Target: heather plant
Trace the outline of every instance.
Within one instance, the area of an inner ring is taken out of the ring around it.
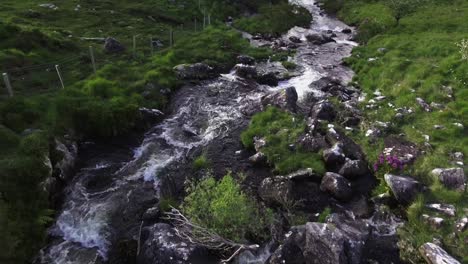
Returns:
[[[380,184],[374,189],[374,195],[378,195],[387,192],[388,188],[384,180],[384,175],[390,173],[395,174],[399,174],[404,170],[406,166],[406,162],[400,159],[395,155],[388,155],[381,153],[378,157],[377,161],[373,164],[373,168],[376,175],[379,180],[380,180]]]

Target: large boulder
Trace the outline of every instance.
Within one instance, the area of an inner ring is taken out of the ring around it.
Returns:
[[[294,87],[288,87],[288,88],[276,92],[262,97],[261,101],[263,106],[266,107],[266,106],[271,105],[287,111],[295,112],[297,108],[297,104],[298,96],[296,91]]]
[[[466,179],[463,168],[450,168],[444,169],[438,168],[436,169],[435,169],[431,172],[434,176],[438,178],[443,185],[450,189],[456,190],[462,192],[464,192],[466,188]]]
[[[308,42],[315,45],[320,45],[331,42],[335,42],[331,35],[325,34],[310,34],[305,36]]]
[[[260,73],[257,77],[256,79],[259,84],[267,85],[270,86],[274,87],[278,85],[279,81],[275,73],[271,72],[266,72],[268,73]]]
[[[236,75],[243,78],[252,79],[256,78],[258,74],[257,71],[257,70],[254,66],[239,64],[237,64],[234,68]]]
[[[329,121],[333,121],[336,117],[336,112],[333,105],[329,101],[325,100],[323,100],[314,105],[309,115],[311,118],[316,119]]]
[[[424,189],[423,185],[417,181],[409,177],[406,177],[389,174],[385,174],[384,178],[387,184],[388,185],[397,201],[404,205],[407,205],[411,203],[419,193],[423,191]]]
[[[345,156],[341,146],[341,144],[337,143],[333,145],[333,147],[326,149],[323,152],[323,158],[325,163],[328,168],[334,168],[344,163],[345,161]]]
[[[215,77],[214,68],[204,63],[196,63],[194,64],[183,64],[175,66],[174,69],[178,78],[184,80],[202,80],[209,79]]]
[[[347,159],[340,169],[338,173],[349,179],[355,179],[364,176],[368,175],[370,172],[367,166],[366,162],[365,162],[361,160],[355,160]]]
[[[433,243],[424,243],[419,249],[419,251],[422,256],[426,261],[429,264],[460,264],[460,262],[451,256],[443,249],[439,246]]]
[[[156,224],[145,228],[142,232],[142,244],[140,252],[137,259],[137,264],[172,264],[195,263],[203,263],[198,260],[207,254],[205,249],[188,241],[183,240],[178,236],[177,236],[175,231],[170,225],[163,223],[158,223]]]
[[[347,179],[340,175],[332,172],[327,172],[322,179],[320,187],[321,190],[330,194],[337,199],[342,201],[346,201],[351,198],[352,192],[351,183]]]
[[[353,160],[366,160],[366,157],[360,146],[356,143],[350,138],[342,131],[338,129],[334,128],[329,128],[326,134],[326,138],[329,143],[332,144],[340,143],[343,151],[346,157]]]
[[[125,51],[125,47],[118,41],[115,38],[109,37],[105,39],[104,48],[104,50],[108,53],[119,53]]]

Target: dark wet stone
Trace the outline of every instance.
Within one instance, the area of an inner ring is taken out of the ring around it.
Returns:
[[[314,106],[311,110],[309,116],[314,119],[324,120],[332,122],[336,117],[336,112],[333,105],[329,101],[325,100],[317,103]]]
[[[301,39],[295,36],[291,36],[290,38],[289,36],[289,40],[294,43],[300,43],[303,41],[299,40]]]
[[[257,69],[253,66],[239,64],[235,66],[234,69],[237,75],[243,78],[252,79],[256,78],[257,76]]]
[[[260,196],[267,204],[272,205],[282,205],[283,202],[288,201],[293,201],[293,186],[291,181],[287,177],[281,176],[276,176],[278,177],[267,178],[263,180],[260,186],[258,191]]]
[[[255,63],[255,59],[253,57],[246,55],[239,55],[237,58],[237,62],[241,64],[248,65],[254,65]]]
[[[352,192],[351,183],[347,179],[340,175],[332,172],[327,172],[322,179],[320,187],[321,190],[330,194],[339,200],[344,201],[348,200],[352,196]]]
[[[366,163],[364,161],[360,160],[352,160],[348,159],[339,170],[339,174],[340,174],[349,179],[355,179],[360,177],[365,176],[370,173]]]
[[[417,181],[409,177],[398,176],[390,174],[386,174],[384,177],[387,184],[388,185],[397,201],[404,205],[408,205],[416,198],[417,194],[423,191],[423,185]]]
[[[278,85],[279,81],[276,75],[272,72],[267,72],[269,73],[265,73],[259,74],[257,78],[256,79],[259,84],[268,85],[274,87]]]
[[[323,158],[327,167],[331,168],[335,168],[345,162],[345,156],[340,144],[336,144],[331,148],[325,149],[323,152]]]

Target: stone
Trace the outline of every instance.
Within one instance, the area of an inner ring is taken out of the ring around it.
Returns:
[[[147,211],[143,214],[142,219],[146,221],[151,221],[158,220],[161,215],[161,212],[159,206],[155,206],[145,210]]]
[[[271,72],[267,72],[269,73],[262,73],[257,76],[256,81],[260,84],[266,85],[274,87],[278,85],[279,83],[279,81],[275,73]]]
[[[308,259],[307,263],[336,264],[349,263],[345,251],[346,237],[340,229],[335,228],[335,226],[331,224],[315,223],[308,223],[304,226],[306,230],[305,235],[305,242],[302,246],[303,256]]]
[[[446,215],[451,217],[455,216],[456,212],[456,210],[455,206],[448,204],[440,204],[434,203],[432,204],[427,204],[426,207],[440,213],[442,213]]]
[[[261,152],[259,152],[253,155],[254,156],[249,157],[249,161],[254,164],[257,165],[265,165],[267,162],[267,157]]]
[[[362,176],[365,176],[370,173],[366,163],[364,161],[360,160],[352,160],[348,159],[348,161],[347,159],[341,168],[340,167],[339,174],[340,174],[349,179],[355,179]]]
[[[384,178],[387,184],[391,190],[395,199],[399,202],[404,205],[408,205],[416,198],[417,194],[423,191],[423,185],[417,181],[409,177],[406,177],[389,174],[385,174]]]
[[[320,187],[321,190],[330,194],[339,200],[344,201],[348,200],[352,196],[352,192],[351,183],[347,179],[340,175],[332,172],[326,172],[322,180]]]
[[[439,246],[433,243],[424,243],[419,249],[419,251],[422,256],[428,264],[459,264],[461,263],[451,256],[443,249]]]
[[[260,185],[259,190],[259,195],[262,199],[266,203],[270,205],[282,205],[284,202],[293,201],[293,186],[291,181],[287,177],[281,176],[275,176],[277,177],[268,178],[264,179]]]
[[[144,264],[173,264],[192,263],[204,256],[206,256],[206,249],[200,246],[194,244],[189,241],[185,241],[178,236],[175,231],[170,225],[163,223],[158,223],[152,226],[145,227],[142,232],[142,237],[146,238],[142,240],[142,244],[140,252],[137,258],[137,263]]]
[[[267,142],[266,142],[265,138],[263,138],[255,137],[254,140],[254,147],[257,152],[260,152],[263,147],[266,146]]]
[[[307,180],[312,179],[316,179],[320,177],[314,172],[315,171],[311,168],[305,168],[307,169],[302,169],[291,173],[285,176],[289,179],[295,181]]]
[[[307,133],[299,137],[298,142],[298,143],[303,150],[313,152],[317,152],[322,149],[328,147],[328,145],[324,137],[319,135],[315,136],[313,136],[309,133]]]
[[[332,144],[340,143],[343,151],[346,157],[353,160],[364,160],[367,158],[366,157],[360,146],[357,144],[343,132],[341,130],[333,128],[329,128],[326,134],[326,140]]]
[[[294,87],[289,87],[287,88],[268,95],[265,95],[261,100],[263,106],[265,107],[271,105],[279,108],[285,110],[292,112],[296,112],[297,108],[297,104],[298,96],[296,91]]]
[[[104,50],[108,53],[119,53],[125,51],[126,48],[118,41],[115,38],[109,37],[105,39],[104,48]]]
[[[422,217],[424,221],[434,229],[440,229],[445,221],[443,218],[439,217],[430,216],[426,214],[423,214]]]
[[[248,65],[254,65],[255,63],[255,59],[253,57],[246,55],[240,55],[237,57],[237,61],[239,64]]]
[[[432,110],[431,106],[427,103],[426,103],[424,99],[418,97],[417,99],[416,97],[416,102],[420,105],[423,110],[427,112],[431,112]]]
[[[353,31],[349,28],[346,28],[341,31],[341,32],[345,34],[351,34],[352,32]]]
[[[330,35],[324,34],[310,34],[305,36],[308,42],[315,45],[320,45],[325,44],[331,42],[335,42],[335,41]]]
[[[257,74],[257,70],[254,66],[239,64],[235,66],[234,69],[237,75],[243,78],[252,79],[256,78],[258,73]]]
[[[289,40],[294,43],[301,43],[302,42],[301,39],[295,36],[291,36],[290,38],[289,36]]]
[[[193,64],[182,64],[178,65],[173,68],[178,78],[182,80],[204,80],[212,78],[216,76],[214,72],[214,68],[204,63],[197,63]]]
[[[321,101],[320,101],[316,104],[314,106],[311,110],[309,116],[314,119],[325,120],[331,122],[336,118],[336,112],[333,105],[329,101],[325,100]]]
[[[325,149],[322,156],[327,167],[329,167],[333,168],[342,164],[345,162],[345,156],[340,143],[335,143],[332,148]]]
[[[467,229],[468,225],[468,217],[465,216],[457,221],[456,221],[455,225],[456,231],[457,233],[461,233],[465,231]]]
[[[460,192],[464,192],[466,187],[466,179],[463,168],[437,168],[433,170],[432,170],[431,174],[439,179],[440,182],[446,187]]]
[[[53,175],[66,182],[72,178],[74,174],[74,170],[78,157],[78,147],[77,143],[72,141],[55,139],[55,152],[62,158],[58,161],[54,161],[53,170]]]

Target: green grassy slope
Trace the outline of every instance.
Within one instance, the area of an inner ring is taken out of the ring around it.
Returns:
[[[468,257],[468,248],[465,239],[467,232],[453,236],[453,222],[464,214],[463,209],[468,208],[467,193],[456,193],[441,187],[437,180],[430,176],[430,171],[435,168],[454,167],[450,154],[456,152],[465,153],[465,165],[468,152],[468,61],[463,60],[457,43],[468,38],[468,1],[423,1],[397,22],[394,11],[388,1],[325,1],[327,8],[338,12],[338,16],[346,22],[357,26],[360,32],[357,38],[364,44],[354,50],[353,56],[346,61],[356,72],[355,80],[367,96],[361,107],[364,111],[366,119],[359,132],[353,136],[363,145],[370,160],[374,162],[384,147],[384,138],[391,135],[398,135],[403,133],[408,140],[415,143],[425,152],[415,163],[408,167],[406,173],[430,186],[431,191],[408,209],[409,224],[401,231],[402,255],[405,259],[415,262],[422,261],[416,249],[423,243],[429,242],[435,237],[440,238],[445,248],[460,259]],[[443,228],[435,230],[422,222],[421,215],[428,212],[423,205],[429,202],[444,202],[454,204],[458,209],[457,217],[448,219]],[[374,121],[389,122],[390,126],[385,135],[375,140],[370,140],[364,135]],[[421,98],[429,104],[434,103],[441,104],[441,108],[435,107],[429,113],[417,104],[416,98]],[[386,99],[377,103],[375,108],[370,109],[366,106],[372,103],[373,93],[379,90]],[[400,118],[395,118],[396,108],[413,108],[413,113]],[[378,190],[385,190],[382,185]]]

